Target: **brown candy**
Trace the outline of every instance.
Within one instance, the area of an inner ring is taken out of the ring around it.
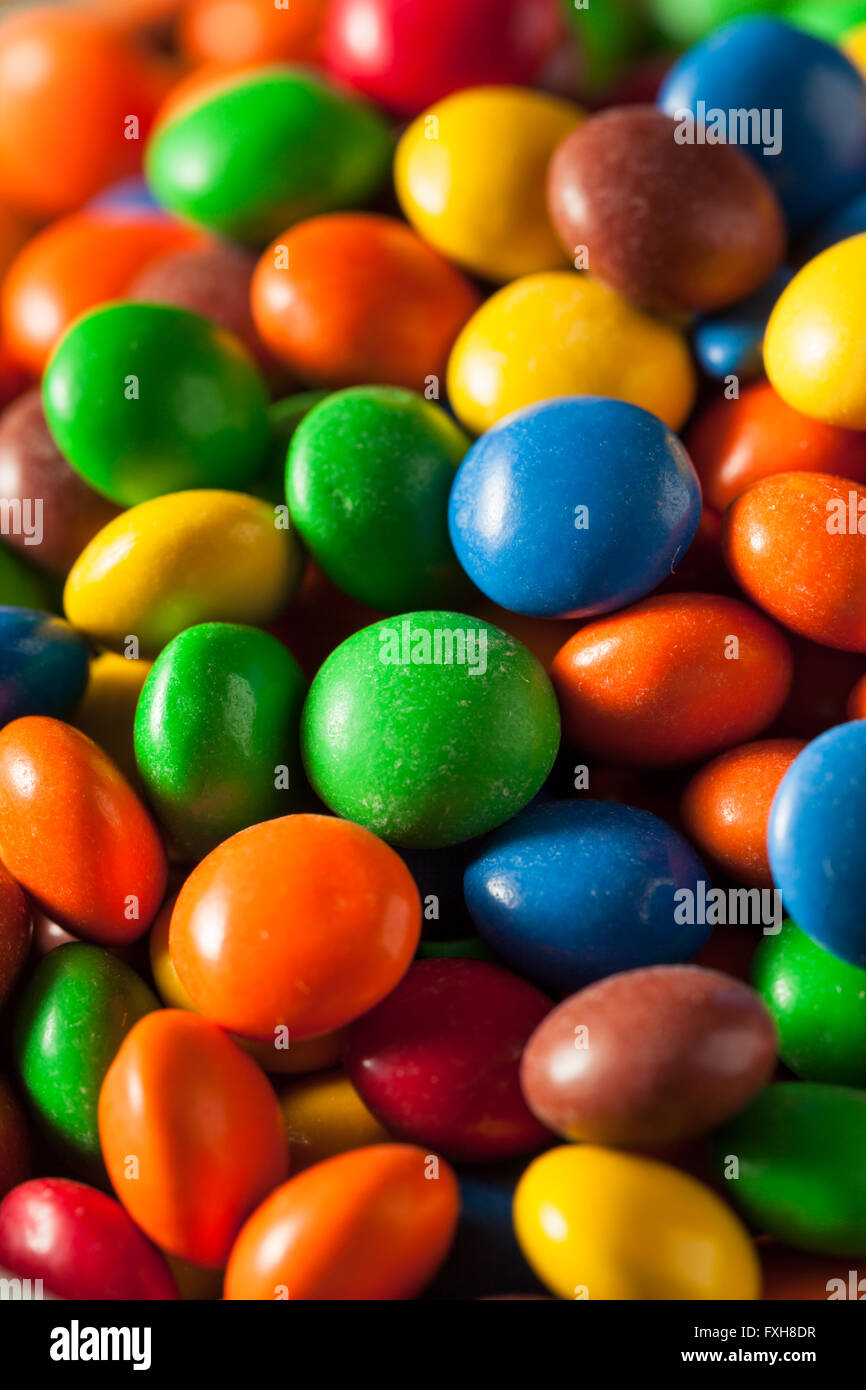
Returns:
[[[0,418],[0,501],[20,504],[20,510],[9,506],[9,526],[3,541],[50,571],[64,577],[83,549],[100,529],[119,514],[119,508],[94,491],[87,482],[76,473],[57,448],[46,424],[40,389],[34,387],[8,406]]]
[[[777,1050],[776,1027],[758,995],[746,985],[723,974],[694,966],[655,966],[610,976],[569,997],[542,1020],[526,1044],[521,1067],[521,1084],[527,1104],[541,1122],[566,1138],[627,1147],[655,1148],[704,1135],[743,1109],[773,1074]]]
[[[548,178],[549,213],[563,245],[578,265],[643,306],[663,312],[710,311],[743,299],[759,288],[778,266],[785,252],[786,233],[782,211],[772,188],[748,155],[733,145],[677,142],[678,121],[652,106],[637,105],[603,110],[564,138],[551,160]],[[581,248],[586,247],[586,265],[580,260]]]

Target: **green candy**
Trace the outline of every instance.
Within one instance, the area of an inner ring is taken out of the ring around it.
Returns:
[[[807,937],[792,921],[786,921],[778,935],[764,937],[753,960],[752,981],[774,1018],[780,1036],[780,1058],[793,1071],[807,1080],[866,1087],[866,971],[836,958]]]
[[[665,37],[680,45],[687,46],[702,38],[713,30],[733,20],[756,14],[766,15],[778,12],[784,0],[693,0],[649,0],[648,7],[649,14]]]
[[[497,958],[480,936],[469,936],[452,940],[436,939],[422,940],[419,944],[417,955],[419,959],[460,958],[468,958],[496,962]]]
[[[321,77],[300,68],[281,67],[259,71],[216,92],[157,128],[144,154],[147,178],[160,204],[179,215],[229,237],[252,242],[266,242],[297,221],[328,211],[360,206],[373,196],[386,176],[392,152],[390,134],[384,121],[370,106],[337,90]]]
[[[826,1254],[854,1255],[866,1253],[866,1092],[852,1088],[801,1082],[773,1084],[762,1091],[748,1108],[714,1135],[713,1146],[717,1168],[725,1179],[725,1194],[756,1229],[796,1248]]]
[[[866,0],[795,0],[782,7],[782,17],[801,28],[826,41],[835,44],[849,31],[866,21]]]
[[[312,788],[333,811],[402,846],[436,847],[463,841],[490,830],[514,816],[538,791],[552,767],[559,741],[559,715],[551,684],[537,659],[515,639],[477,618],[451,612],[416,612],[376,623],[347,638],[326,660],[313,681],[302,716],[302,753]]]
[[[470,446],[470,437],[437,406],[411,391],[381,385],[337,391],[309,412],[300,423],[291,442],[286,471],[286,493],[291,516],[305,544],[328,576],[349,596],[376,609],[391,612],[455,601],[467,586],[450,541],[447,519],[448,499],[457,467]]]
[[[165,305],[126,303],[102,307],[78,319],[61,339],[48,364],[43,384],[43,401],[48,424],[61,452],[93,488],[120,505],[131,506],[169,493],[198,488],[243,490],[262,468],[269,444],[267,398],[261,377],[249,356],[234,337],[196,313]]]
[[[93,1178],[104,1174],[97,1123],[97,1104],[102,1081],[124,1038],[138,1020],[161,1006],[151,991],[130,968],[110,952],[94,945],[76,943],[60,946],[44,956],[31,975],[20,1000],[14,1023],[14,1053],[24,1089],[49,1141],[76,1171]]]
[[[304,792],[298,745],[298,727],[307,682],[297,662],[276,638],[256,628],[226,623],[207,623],[188,628],[168,643],[156,660],[139,697],[134,726],[135,755],[140,774],[157,816],[182,848],[198,859],[234,833],[248,826],[295,811]]]
[[[62,589],[54,577],[37,570],[27,560],[4,545],[0,544],[0,604],[58,613],[62,613]]]
[[[275,505],[285,506],[285,481],[287,452],[294,434],[302,420],[314,407],[329,396],[328,390],[312,390],[293,395],[271,405],[268,414],[271,436],[271,448],[264,468],[250,489],[253,494]]]

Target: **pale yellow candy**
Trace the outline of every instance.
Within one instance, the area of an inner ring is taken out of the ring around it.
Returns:
[[[693,1178],[667,1164],[587,1143],[553,1148],[532,1162],[521,1178],[514,1196],[514,1226],[524,1256],[542,1281],[560,1298],[584,1300],[753,1300],[760,1296],[760,1269],[754,1243],[736,1215],[717,1195]]]
[[[533,402],[557,396],[598,395],[629,401],[656,415],[677,431],[691,411],[696,389],[695,371],[686,341],[679,329],[632,306],[623,296],[585,274],[568,271],[527,276],[497,291],[468,321],[453,347],[448,366],[448,396],[460,420],[470,430],[480,434],[504,416]]]
[[[547,167],[558,143],[583,120],[583,110],[566,100],[522,87],[479,87],[461,91],[433,105],[411,124],[398,143],[394,167],[395,187],[405,216],[422,237],[454,262],[487,279],[501,281],[571,263],[554,232],[548,216],[546,192]]]
[[[393,1142],[393,1137],[376,1119],[368,1109],[346,1074],[341,1071],[330,1071],[289,1083],[281,1090],[279,1098],[290,1146],[291,1169],[294,1173],[341,1153],[375,1144]]]
[[[866,233],[830,246],[803,267],[779,297],[770,318],[764,340],[764,360],[768,377],[778,393],[794,410],[830,424],[855,429],[866,429]]]
[[[275,619],[298,588],[302,568],[301,551],[294,532],[277,525],[283,515],[258,498],[226,491],[200,490],[175,493],[144,502],[121,514],[101,530],[84,549],[69,574],[64,594],[65,613],[72,625],[96,643],[117,651],[130,650],[129,637],[137,638],[139,656],[155,656],[168,641],[188,626],[212,620],[263,625]]]
[[[134,751],[133,729],[136,708],[142,687],[152,666],[152,662],[128,658],[113,652],[101,652],[91,661],[88,683],[83,696],[69,722],[93,739],[112,759],[131,782],[137,783],[139,779]]]
[[[866,23],[862,23],[847,32],[843,37],[841,44],[842,50],[850,60],[858,69],[865,78],[866,76]]]

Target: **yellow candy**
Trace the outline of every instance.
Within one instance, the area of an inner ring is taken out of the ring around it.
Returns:
[[[134,785],[139,779],[134,753],[133,730],[135,711],[142,687],[152,665],[150,661],[130,659],[112,652],[102,652],[92,660],[86,690],[70,722],[95,741],[112,759]]]
[[[275,1075],[305,1075],[334,1067],[340,1059],[344,1038],[344,1030],[293,1042],[286,1048],[276,1048],[265,1042],[252,1040],[235,1035],[235,1041],[249,1053],[265,1071]],[[188,995],[180,981],[169,953],[169,932],[171,915],[175,900],[174,896],[164,904],[150,929],[149,942],[150,967],[158,995],[166,1006],[196,1012]]]
[[[567,101],[528,89],[505,87],[481,87],[462,91],[441,101],[417,118],[404,134],[397,147],[394,172],[397,195],[407,219],[423,238],[453,261],[485,278],[500,282],[570,263],[552,228],[547,212],[546,189],[547,166],[557,145],[584,117],[580,108]]]
[[[743,1225],[719,1197],[690,1176],[656,1161],[591,1144],[561,1146],[545,1153],[530,1164],[520,1180],[514,1198],[514,1226],[523,1253],[542,1281],[560,1298],[600,1300],[750,1300],[760,1297],[760,1273],[755,1247]]]
[[[131,508],[105,526],[84,549],[68,576],[64,596],[65,613],[73,626],[99,644],[118,651],[129,651],[129,637],[138,638],[138,655],[153,656],[172,638],[189,625],[214,620],[264,625],[277,616],[299,586],[302,566],[301,552],[294,532],[276,525],[280,517],[266,502],[241,494],[211,489],[168,494]]]
[[[448,367],[448,395],[457,414],[467,429],[480,434],[508,413],[537,401],[563,395],[600,395],[629,401],[655,414],[675,430],[683,424],[693,404],[696,386],[694,367],[684,338],[676,328],[635,308],[618,293],[582,273],[566,272],[531,275],[504,287],[483,304],[462,330],[453,348]]]
[[[290,1146],[292,1173],[297,1172],[323,1160],[351,1150],[376,1144],[393,1142],[392,1136],[375,1118],[367,1108],[347,1076],[341,1071],[333,1071],[290,1083],[282,1090],[279,1098]]]
[[[845,34],[841,44],[843,51],[850,60],[858,69],[865,78],[866,76],[866,22],[856,26]]]
[[[830,424],[856,429],[866,429],[866,299],[863,292],[866,281],[866,233],[831,246],[804,266],[780,296],[770,318],[764,340],[764,357],[767,374],[779,395],[797,411]]]

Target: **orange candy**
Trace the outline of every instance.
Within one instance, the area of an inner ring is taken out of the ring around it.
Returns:
[[[796,632],[816,642],[849,651],[866,651],[866,488],[853,481],[821,473],[790,472],[769,477],[753,485],[732,504],[724,519],[722,544],[729,569],[741,588],[769,614]]]
[[[772,887],[773,881],[768,860],[766,844],[767,823],[771,804],[779,783],[795,758],[805,746],[805,741],[793,739],[772,739],[741,746],[724,753],[701,769],[688,783],[682,798],[682,817],[688,835],[738,882],[755,887]]]
[[[187,55],[197,62],[246,62],[263,64],[273,62],[309,62],[317,57],[326,0],[291,0],[278,6],[274,0],[187,0],[181,16],[179,31],[180,45]]]
[[[165,890],[167,867],[163,844],[148,813],[114,763],[93,741],[71,726],[51,717],[32,716],[16,719],[0,730],[0,856],[14,878],[31,895],[40,911],[73,934],[106,945],[124,944],[142,935],[157,912]]]
[[[137,172],[141,153],[165,81],[156,63],[107,25],[65,6],[41,6],[7,16],[0,24],[0,201],[35,217],[50,217],[75,209],[109,183]],[[137,117],[138,129],[127,120]]]
[[[59,338],[79,315],[110,300],[121,298],[146,265],[173,252],[203,244],[203,235],[156,213],[77,213],[54,223],[30,241],[12,263],[4,283],[0,313],[4,338],[19,360],[39,373]]]
[[[818,471],[866,482],[866,432],[829,425],[793,410],[766,381],[750,384],[738,399],[717,398],[700,413],[683,438],[700,479],[705,503],[721,512],[750,485],[767,476],[790,471]]]
[[[229,1300],[400,1300],[414,1298],[432,1278],[450,1248],[459,1211],[458,1185],[448,1163],[410,1145],[385,1144],[352,1151],[315,1165],[278,1189],[248,1220],[233,1247],[226,1272],[224,1297]]]
[[[214,1024],[189,1012],[161,1009],[142,1018],[127,1035],[105,1077],[100,1094],[98,1114],[102,1152],[114,1190],[133,1219],[159,1247],[196,1265],[222,1268],[239,1227],[255,1206],[287,1176],[288,1148],[277,1098],[260,1068]]]
[[[0,863],[0,1006],[7,998],[28,954],[31,926],[30,912],[23,893],[18,885]]]
[[[269,821],[239,832],[212,851],[192,872],[180,892],[171,921],[169,940],[172,963],[195,1008],[237,1034],[273,1041],[278,1029],[288,1029],[289,1042],[329,1033],[369,1010],[394,988],[412,961],[420,933],[420,900],[413,878],[398,854],[369,831],[353,823],[328,816],[300,814]]]
[[[791,655],[785,638],[765,618],[738,600],[711,594],[675,594],[647,599],[614,615],[587,624],[566,643],[553,662],[551,674],[559,698],[565,731],[581,751],[620,763],[657,767],[703,758],[754,736],[771,722],[786,697],[791,681]]]
[[[863,675],[856,683],[850,694],[847,706],[847,715],[849,719],[861,719],[866,718],[866,675]]]
[[[262,254],[252,282],[252,309],[258,331],[273,352],[308,382],[337,388],[358,384],[389,384],[424,392],[429,376],[444,378],[450,346],[481,301],[470,281],[405,225],[390,217],[358,213],[338,213],[311,218],[283,234]]]

